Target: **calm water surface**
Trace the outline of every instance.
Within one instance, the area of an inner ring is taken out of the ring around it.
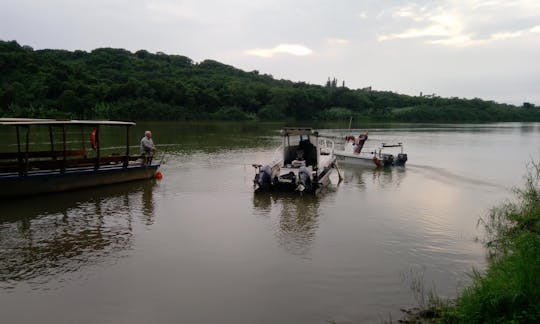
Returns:
[[[403,141],[410,160],[405,168],[385,170],[341,166],[344,181],[339,183],[335,173],[330,187],[318,196],[272,195],[254,195],[252,191],[253,163],[263,163],[271,158],[280,141],[277,124],[187,123],[145,123],[137,126],[132,138],[136,142],[146,129],[152,129],[155,140],[167,154],[162,169],[165,178],[159,182],[138,182],[61,194],[4,202],[0,219],[0,309],[3,323],[325,323],[362,323],[399,318],[399,308],[415,305],[415,299],[409,287],[412,277],[421,277],[427,287],[434,286],[439,294],[452,297],[468,282],[467,274],[474,268],[485,268],[485,252],[477,239],[483,236],[475,223],[492,207],[512,196],[510,188],[521,185],[527,161],[540,158],[540,124],[434,125],[365,125],[354,132],[369,130],[371,143]],[[322,125],[321,133],[341,137],[349,132],[338,129],[348,125]]]

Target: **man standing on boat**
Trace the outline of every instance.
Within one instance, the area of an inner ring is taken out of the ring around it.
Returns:
[[[151,131],[147,130],[146,132],[145,130],[145,135],[141,140],[140,145],[141,155],[143,159],[143,165],[147,165],[151,163],[154,152],[157,150],[153,143]]]
[[[356,145],[354,151],[355,154],[359,154],[361,151],[363,147],[365,142],[368,138],[368,131],[367,131],[363,134],[359,135],[359,136],[356,140]]]

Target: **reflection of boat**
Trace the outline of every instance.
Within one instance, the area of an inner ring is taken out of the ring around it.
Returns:
[[[43,288],[42,284],[58,275],[61,281],[67,281],[65,274],[81,271],[84,267],[109,261],[114,262],[131,251],[137,231],[137,226],[151,226],[154,218],[154,203],[153,192],[154,182],[146,181],[135,185],[118,184],[105,187],[101,190],[82,190],[60,193],[53,200],[46,196],[33,197],[21,208],[21,200],[3,202],[3,210],[0,219],[0,288],[12,288],[22,281],[30,284],[37,283],[35,287]]]
[[[407,173],[406,168],[396,168],[358,167],[352,164],[345,164],[340,167],[343,175],[344,181],[346,184],[360,188],[360,190],[366,190],[367,187],[374,186],[377,188],[387,188],[400,187]]]
[[[322,199],[328,199],[329,195],[306,195],[300,198],[297,194],[289,192],[274,192],[266,194],[254,194],[253,199],[254,208],[262,215],[267,216],[269,221],[276,222],[271,226],[275,232],[275,237],[279,245],[291,254],[298,255],[305,255],[309,252],[315,240],[319,226],[320,206]]]
[[[254,182],[255,191],[311,192],[316,192],[321,188],[331,183],[329,177],[335,165],[336,158],[333,153],[333,142],[319,137],[318,132],[314,131],[310,128],[284,128],[281,133],[283,137],[282,156],[276,159],[269,164],[265,165],[254,164],[256,171]]]
[[[374,149],[365,149],[364,145],[368,138],[368,131],[366,133],[357,137],[353,136],[346,136],[343,150],[337,150],[334,152],[338,161],[341,163],[348,164],[383,167],[394,166],[404,166],[408,158],[407,155],[403,151],[403,143],[392,144],[382,143],[382,145]],[[389,153],[387,150],[391,148],[399,148],[400,152],[396,154]]]
[[[16,134],[16,151],[0,152],[0,198],[4,198],[64,191],[81,188],[152,178],[160,164],[142,160],[140,155],[130,155],[129,135],[131,126],[136,125],[131,122],[109,121],[89,121],[38,119],[0,119],[0,125],[13,128]],[[125,137],[125,153],[115,153],[105,156],[104,151],[100,144],[100,131],[112,128],[123,131],[118,137]],[[46,141],[39,138],[45,134],[49,137]],[[85,128],[90,132],[85,134]]]

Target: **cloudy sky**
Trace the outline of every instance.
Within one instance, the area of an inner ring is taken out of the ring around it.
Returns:
[[[50,48],[88,51],[100,47],[124,48],[133,51],[143,49],[187,56],[197,62],[212,59],[249,71],[256,70],[278,78],[323,85],[330,76],[352,88],[372,87],[376,90],[387,90],[413,95],[434,93],[444,97],[478,98],[516,104],[530,102],[540,105],[540,0],[438,0],[413,2],[396,0],[114,0],[0,0],[0,40],[14,40],[37,49]]]

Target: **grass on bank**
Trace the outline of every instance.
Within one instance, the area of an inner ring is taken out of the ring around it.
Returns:
[[[490,254],[490,263],[486,273],[472,272],[473,284],[462,292],[456,302],[456,307],[448,312],[444,318],[444,322],[485,323],[529,323],[540,322],[540,163],[530,163],[524,187],[515,190],[517,200],[493,209],[486,220],[480,220],[486,230],[486,246]]]
[[[443,302],[439,299],[435,299],[412,316],[408,316],[403,322],[411,323],[415,322],[444,323],[536,323],[540,322],[540,163],[532,162],[528,168],[524,188],[515,189],[516,198],[515,202],[508,202],[491,210],[487,218],[479,220],[486,230],[486,239],[485,244],[488,249],[490,260],[488,268],[484,273],[475,270],[471,275],[474,282],[462,292],[454,302],[450,301]],[[429,309],[428,316],[418,316],[418,314]]]

